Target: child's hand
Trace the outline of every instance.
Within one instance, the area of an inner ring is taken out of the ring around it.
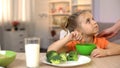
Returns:
[[[70,36],[70,40],[79,40],[77,41],[82,40],[82,36],[80,32],[76,31],[72,31],[74,32],[71,32]]]
[[[99,48],[98,48],[94,50],[93,51],[91,54],[92,57],[97,57],[95,58],[107,56],[107,51],[103,49]]]

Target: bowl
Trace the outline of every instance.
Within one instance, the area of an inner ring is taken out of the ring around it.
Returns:
[[[6,67],[7,66],[15,60],[16,54],[14,51],[4,50],[0,50],[0,66]]]
[[[83,55],[90,55],[92,51],[96,48],[96,45],[91,43],[87,43],[85,44],[76,44],[76,52],[77,50],[78,54]]]

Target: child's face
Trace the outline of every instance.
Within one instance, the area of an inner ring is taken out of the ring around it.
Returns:
[[[92,15],[90,12],[86,12],[86,13],[79,15],[78,19],[77,17],[77,22],[79,26],[78,29],[79,27],[80,31],[83,31],[81,32],[87,35],[95,35],[99,30],[98,24],[97,24]]]

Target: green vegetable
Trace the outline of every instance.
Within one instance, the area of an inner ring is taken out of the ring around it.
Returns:
[[[67,60],[67,54],[64,52],[63,52],[58,55],[62,58],[61,59],[62,62],[66,62]]]
[[[54,56],[50,59],[50,62],[53,64],[60,64],[61,62],[61,57],[58,55],[56,55]]]
[[[51,61],[50,61],[52,57],[57,55],[59,54],[55,51],[49,51],[48,53],[47,51],[46,58],[47,56],[47,61],[51,63]]]
[[[58,64],[68,61],[77,61],[78,59],[78,53],[76,51],[72,51],[68,53],[68,56],[65,52],[59,53],[58,53],[55,51],[49,51],[48,53],[47,51],[46,58],[47,56],[47,61],[53,64]]]
[[[70,61],[77,61],[78,59],[78,53],[76,51],[72,51],[68,53],[70,54],[67,56],[67,60]]]

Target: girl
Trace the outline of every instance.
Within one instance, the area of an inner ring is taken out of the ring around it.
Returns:
[[[94,20],[92,15],[90,11],[86,10],[85,10],[78,12],[72,15],[68,18],[68,23],[67,30],[68,28],[71,33],[63,38],[63,39],[57,41],[52,44],[48,47],[48,51],[53,50],[60,52],[61,51],[68,52],[72,50],[75,50],[75,45],[78,43],[84,42],[85,43],[92,43],[96,44],[97,49],[93,50],[93,53],[92,51],[91,56],[96,57],[101,57],[105,56],[112,55],[120,54],[120,45],[112,43],[108,41],[104,38],[103,37],[97,38],[96,35],[98,33],[99,29],[98,25],[95,20]]]

